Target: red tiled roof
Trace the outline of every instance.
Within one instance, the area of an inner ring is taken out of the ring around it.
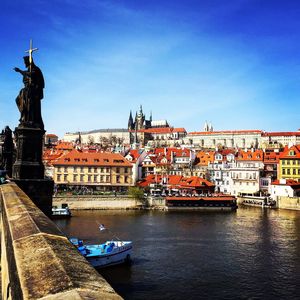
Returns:
[[[184,177],[180,175],[167,175],[169,176],[163,178],[167,178],[167,185],[172,188],[178,188],[185,189],[192,188],[194,189],[200,187],[213,187],[214,185],[210,182],[204,179],[200,178],[196,176],[186,177]],[[161,183],[163,177],[160,175],[156,175],[150,174],[152,175],[148,175],[145,179],[138,183],[139,186],[144,187],[148,186],[151,184],[157,183]]]
[[[46,137],[53,137],[58,138],[58,136],[54,134],[46,134]]]
[[[196,201],[200,200],[209,201],[231,201],[236,199],[236,197],[232,196],[218,196],[200,197],[186,197],[180,196],[178,197],[170,196],[165,198],[167,199],[165,200],[176,200],[180,201],[181,200]]]
[[[295,159],[295,158],[299,159],[300,157],[300,145],[295,145],[289,148],[287,147],[286,146],[284,150],[280,155],[280,159]],[[289,152],[294,151],[294,155],[289,154],[291,153]]]
[[[261,150],[255,150],[253,151],[249,150],[247,151],[239,150],[238,155],[237,153],[236,160],[239,161],[263,161],[263,151]]]
[[[205,132],[207,131],[201,132],[190,132],[187,134],[192,135],[206,135],[223,134],[246,134],[255,133],[260,134],[264,131],[258,130],[225,130],[223,131],[211,131]]]
[[[156,128],[151,128],[139,130],[138,132],[153,133],[153,134],[158,133],[163,134],[181,132],[185,132],[187,131],[183,128],[179,128],[165,127],[160,127]]]
[[[53,165],[65,165],[88,166],[121,166],[132,167],[131,163],[126,160],[120,153],[98,152],[93,153],[87,152],[80,152],[76,150],[72,150],[72,151],[68,153],[62,157],[57,160]]]
[[[298,182],[294,180],[290,179],[286,179],[285,182],[287,183],[281,183],[280,180],[276,180],[272,182],[272,185],[285,185],[293,187],[297,187],[299,186],[300,188],[300,182]]]
[[[61,142],[55,146],[56,149],[69,150],[70,150],[74,149],[74,147],[73,143],[69,142]]]
[[[296,131],[298,132],[265,132],[264,131],[263,136],[300,136],[300,131]]]

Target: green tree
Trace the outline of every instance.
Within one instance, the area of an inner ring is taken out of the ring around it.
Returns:
[[[129,187],[128,192],[129,196],[135,199],[139,199],[139,200],[143,198],[144,194],[144,192],[141,188],[137,187]]]

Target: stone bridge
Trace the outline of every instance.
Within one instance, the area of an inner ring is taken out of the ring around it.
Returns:
[[[24,192],[14,183],[8,183],[0,186],[1,198],[1,209],[2,213],[1,222],[1,294],[3,300],[10,299],[20,300],[25,299],[65,300],[70,299],[74,300],[81,299],[122,299],[105,280],[79,253],[52,221],[41,212]]]

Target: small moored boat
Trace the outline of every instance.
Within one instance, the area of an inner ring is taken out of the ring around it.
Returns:
[[[70,217],[72,216],[71,211],[68,206],[68,204],[62,204],[61,207],[56,206],[52,206],[52,216],[55,217]]]
[[[93,244],[95,245],[84,244],[83,241],[77,238],[70,238],[70,242],[77,247],[78,251],[89,261],[92,266],[97,267],[104,267],[123,263],[131,261],[132,241],[109,240],[102,244]]]

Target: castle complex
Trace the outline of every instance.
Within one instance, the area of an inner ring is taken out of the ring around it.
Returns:
[[[184,128],[175,128],[169,125],[166,120],[152,120],[152,112],[147,120],[141,105],[138,112],[137,110],[134,119],[131,110],[129,115],[127,128],[117,129],[103,129],[88,131],[87,132],[67,133],[64,136],[64,141],[75,142],[80,137],[81,143],[100,143],[104,140],[114,140],[117,145],[130,145],[134,148],[149,146],[175,146],[184,145],[196,149],[210,148],[213,149],[222,147],[229,148],[275,148],[294,145],[300,143],[300,131],[290,132],[267,132],[260,130],[232,130],[214,131],[212,124],[206,121],[204,125],[203,131],[191,132],[187,133]]]

